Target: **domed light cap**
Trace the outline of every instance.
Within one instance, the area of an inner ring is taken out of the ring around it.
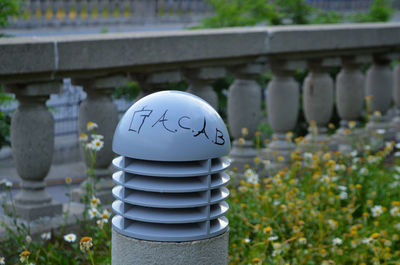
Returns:
[[[178,91],[161,91],[142,98],[129,108],[120,121],[116,129],[113,140],[113,151],[118,154],[124,156],[137,159],[157,161],[195,161],[221,157],[229,154],[230,148],[230,141],[227,129],[221,117],[207,102],[200,98],[189,93]]]

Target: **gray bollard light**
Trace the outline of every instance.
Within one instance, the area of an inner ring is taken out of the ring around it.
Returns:
[[[112,265],[143,264],[228,264],[228,221],[225,215],[229,207],[225,201],[230,192],[225,187],[230,178],[224,171],[231,164],[225,156],[230,152],[230,140],[225,124],[219,115],[208,103],[196,96],[181,91],[162,91],[147,96],[138,101],[124,114],[115,131],[113,142],[113,151],[121,156],[113,160],[113,165],[120,170],[113,174],[113,181],[118,185],[113,188],[113,194],[116,199],[112,205],[113,211],[117,214],[112,220]]]

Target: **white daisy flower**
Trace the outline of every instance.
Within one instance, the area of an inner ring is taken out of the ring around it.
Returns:
[[[385,134],[386,130],[384,129],[377,129],[376,132],[377,134],[381,135]]]
[[[98,125],[95,123],[91,121],[90,120],[87,124],[87,130],[90,131],[94,130],[94,129],[98,128]]]
[[[96,139],[100,140],[104,139],[104,136],[102,135],[97,134],[93,134],[90,136],[94,139]]]
[[[259,180],[259,176],[258,175],[255,171],[251,169],[247,169],[244,174],[247,182],[254,184],[257,184]]]
[[[72,233],[65,235],[64,236],[64,240],[70,243],[75,242],[76,238],[76,235]]]
[[[341,245],[342,243],[342,239],[338,238],[334,238],[332,242],[334,246],[335,245]]]
[[[87,134],[83,133],[81,133],[79,137],[79,140],[80,142],[84,142],[88,141],[88,137]]]
[[[99,211],[95,208],[93,208],[89,210],[89,217],[92,219],[96,217],[99,217],[100,215]]]
[[[400,209],[398,207],[394,207],[390,210],[390,214],[395,217],[400,216]]]
[[[345,200],[349,197],[348,196],[347,192],[343,191],[339,194],[340,201],[341,200]]]
[[[368,169],[366,168],[361,168],[360,170],[360,174],[364,175],[364,176],[368,174]]]
[[[101,202],[100,199],[93,196],[90,203],[92,208],[96,208]]]
[[[44,240],[50,240],[51,238],[51,232],[46,232],[41,234],[41,238]]]
[[[365,244],[371,244],[369,243],[373,240],[370,238],[364,238],[361,242]]]
[[[372,215],[373,217],[377,217],[381,215],[383,213],[383,209],[381,205],[377,205],[372,208],[371,209]]]
[[[109,212],[106,208],[103,212],[101,217],[104,223],[107,223],[109,218],[110,218],[111,215],[110,210]]]
[[[97,151],[101,150],[104,145],[104,142],[99,139],[94,139],[91,143],[91,149]]]

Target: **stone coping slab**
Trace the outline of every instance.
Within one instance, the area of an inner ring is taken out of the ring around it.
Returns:
[[[371,53],[396,52],[400,44],[400,23],[366,23],[361,24],[312,25],[290,26],[246,27],[217,29],[150,32],[60,36],[50,37],[30,37],[4,38],[0,39],[0,82],[23,82],[28,80],[47,79],[53,79],[76,76],[101,75],[117,72],[153,71],[157,69],[168,68],[190,67],[194,65],[222,65],[252,62],[260,56],[273,56],[280,58],[289,56],[305,59],[315,56],[337,56],[349,54],[353,55]]]

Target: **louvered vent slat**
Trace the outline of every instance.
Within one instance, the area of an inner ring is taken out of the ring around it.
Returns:
[[[142,239],[167,241],[176,240],[180,241],[207,238],[214,234],[224,232],[228,224],[224,216],[230,206],[224,201],[229,195],[229,190],[224,187],[229,180],[229,176],[225,172],[215,173],[229,166],[228,161],[224,159],[215,159],[190,163],[174,164],[174,167],[166,166],[172,163],[163,163],[162,167],[168,170],[178,168],[179,177],[173,177],[172,173],[166,174],[153,170],[151,173],[164,176],[142,175],[125,171],[124,165],[131,166],[125,162],[133,160],[120,158],[114,160],[114,164],[118,164],[122,170],[113,174],[113,180],[118,185],[113,188],[113,195],[117,199],[112,206],[113,210],[120,217],[113,221],[113,226],[119,226],[119,231],[126,235]],[[201,175],[193,176],[192,165],[201,165],[201,170],[196,171]],[[136,168],[140,168],[136,162],[141,160],[135,160]],[[186,165],[190,165],[185,175]],[[156,164],[153,160],[151,163]]]
[[[215,159],[212,164],[211,171],[206,165],[207,161],[175,162],[171,162],[149,161],[134,159],[118,157],[113,160],[113,165],[117,168],[129,173],[147,176],[172,177],[180,177],[197,176],[217,173],[227,169],[229,166],[229,161],[227,158]]]

